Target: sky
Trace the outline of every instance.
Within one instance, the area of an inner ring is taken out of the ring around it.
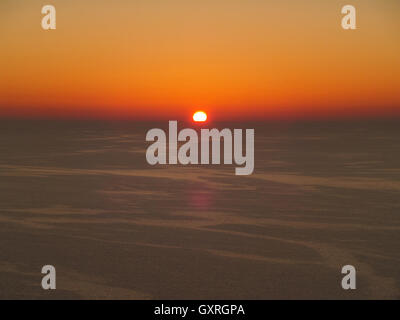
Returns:
[[[183,119],[200,108],[216,119],[312,118],[400,116],[400,1],[396,0],[275,0],[190,0],[113,0],[80,1],[74,0],[0,0],[0,117],[38,117],[128,119]],[[357,11],[357,30],[344,30],[341,26],[341,7],[347,4],[353,4]],[[43,30],[41,26],[41,7],[47,4],[55,5],[57,30]]]

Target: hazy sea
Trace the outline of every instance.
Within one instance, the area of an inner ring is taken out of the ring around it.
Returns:
[[[400,299],[400,124],[394,121],[292,122],[236,123],[218,124],[218,128],[255,128],[255,172],[249,176],[235,176],[234,165],[183,166],[179,165],[153,166],[146,163],[145,150],[150,143],[145,141],[146,131],[156,127],[167,127],[167,123],[133,122],[1,120],[0,125],[0,298],[41,299],[259,299],[295,298],[308,299],[358,298]],[[57,274],[57,289],[45,291],[41,287],[41,267],[48,264],[55,265]],[[357,289],[344,291],[341,286],[341,267],[352,264],[357,270]]]

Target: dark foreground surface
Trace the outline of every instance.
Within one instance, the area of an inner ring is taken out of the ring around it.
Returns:
[[[225,124],[230,128],[255,128],[255,173],[250,176],[234,176],[234,166],[149,166],[145,158],[147,130],[161,125],[156,123],[131,123],[8,121],[2,120],[0,124],[0,299],[316,299],[400,299],[400,124],[395,122],[291,123],[273,123]],[[41,288],[41,267],[48,264],[55,265],[57,272],[57,289],[46,291]],[[357,270],[357,289],[345,291],[341,287],[341,267],[352,264]]]

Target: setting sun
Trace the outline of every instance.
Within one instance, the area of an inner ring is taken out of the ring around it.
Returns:
[[[196,111],[198,112],[195,112],[193,116],[193,120],[196,122],[203,122],[207,120],[207,116],[205,112],[201,111]]]

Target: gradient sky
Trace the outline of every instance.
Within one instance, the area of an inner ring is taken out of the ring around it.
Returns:
[[[103,118],[164,118],[175,119],[184,118],[197,109],[203,109],[218,119],[244,118],[367,116],[400,114],[400,1],[396,0],[297,0],[240,0],[141,0],[103,0],[89,1],[67,0],[38,1],[34,0],[0,0],[0,116]],[[55,5],[57,12],[57,30],[47,32],[41,28],[41,7],[47,4]],[[342,30],[341,25],[341,6],[353,4],[357,10],[357,30]]]

